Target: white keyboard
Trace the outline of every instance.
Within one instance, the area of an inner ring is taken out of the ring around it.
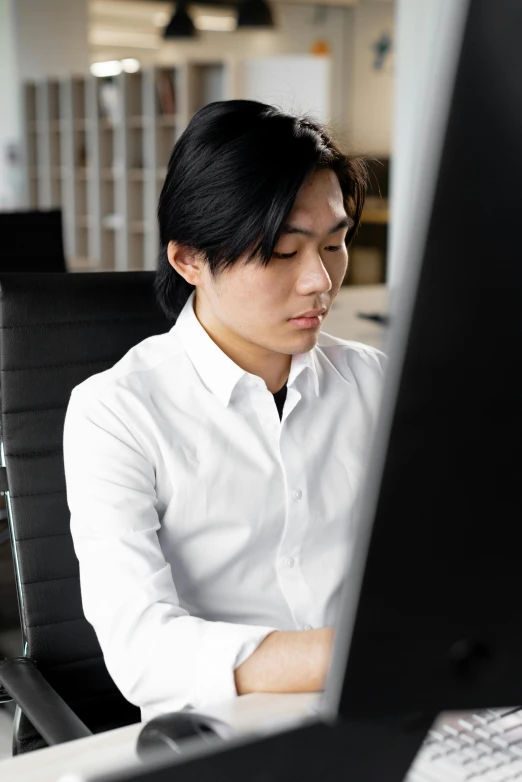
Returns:
[[[484,782],[509,782],[522,779],[522,708],[487,709],[476,713],[446,713],[439,718],[428,735],[407,777],[408,782]]]

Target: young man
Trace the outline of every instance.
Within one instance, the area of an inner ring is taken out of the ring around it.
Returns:
[[[161,245],[156,288],[159,303],[175,324],[168,333],[143,340],[107,371],[94,375],[74,389],[67,412],[64,433],[65,469],[73,539],[79,561],[84,612],[97,634],[109,672],[127,699],[141,707],[144,720],[161,713],[255,691],[290,692],[321,690],[327,673],[342,579],[349,552],[353,511],[375,418],[383,372],[383,355],[376,350],[319,332],[346,273],[349,243],[360,221],[367,181],[364,161],[343,155],[322,127],[254,101],[213,102],[197,113],[173,150],[158,209]]]

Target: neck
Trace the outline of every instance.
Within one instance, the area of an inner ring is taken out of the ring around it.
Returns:
[[[224,353],[241,368],[251,374],[256,375],[264,380],[268,389],[272,393],[279,391],[287,381],[291,364],[291,355],[278,353],[248,342],[213,319],[209,315],[196,298],[194,310],[199,322],[211,338]]]

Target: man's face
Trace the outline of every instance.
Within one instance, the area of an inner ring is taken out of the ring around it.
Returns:
[[[272,258],[266,267],[241,259],[229,269],[222,272],[213,281],[207,265],[203,268],[202,285],[197,285],[196,312],[211,333],[247,352],[292,354],[310,351],[316,344],[321,326],[338,292],[346,272],[348,259],[345,237],[353,221],[346,216],[341,189],[335,173],[330,170],[321,170],[309,176],[300,190]],[[295,320],[297,316],[315,310],[325,311],[318,319]]]

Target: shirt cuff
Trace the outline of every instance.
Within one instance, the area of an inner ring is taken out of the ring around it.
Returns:
[[[208,704],[237,697],[238,695],[235,684],[234,672],[257,648],[266,637],[278,628],[234,624],[221,622],[211,622],[207,621],[204,628],[212,637],[207,644],[204,640],[200,647],[201,651],[195,675],[197,679],[190,702],[196,710]]]

